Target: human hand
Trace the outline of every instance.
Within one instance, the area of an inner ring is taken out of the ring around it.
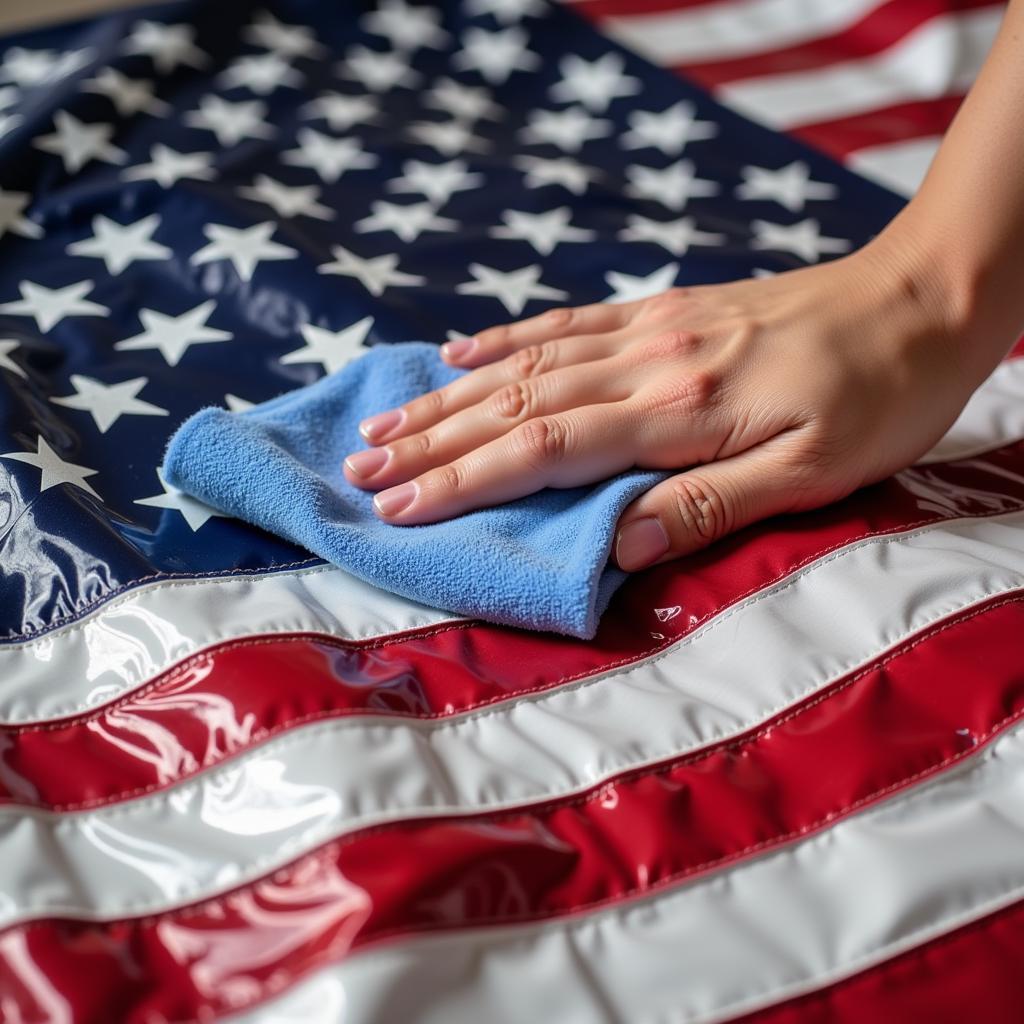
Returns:
[[[654,298],[626,304],[557,309],[512,325],[489,328],[468,342],[449,343],[440,351],[450,365],[475,369],[450,384],[362,422],[361,433],[374,446],[346,458],[344,472],[351,484],[374,491],[378,515],[396,525],[427,523],[519,497],[546,487],[574,487],[607,478],[631,467],[683,471],[637,498],[620,516],[614,558],[622,569],[633,570],[692,552],[755,520],[827,504],[912,463],[939,440],[990,368],[966,358],[965,327],[950,297],[930,285],[926,270],[914,266],[910,249],[882,237],[845,258],[770,278],[671,290]]]

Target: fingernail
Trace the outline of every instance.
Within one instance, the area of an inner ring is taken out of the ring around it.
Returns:
[[[350,455],[344,460],[349,469],[358,476],[367,477],[379,471],[389,459],[390,452],[384,448],[371,448]]]
[[[457,361],[469,355],[476,348],[478,343],[475,337],[463,338],[448,342],[441,346],[441,350],[445,358],[451,361]]]
[[[397,486],[380,492],[374,497],[373,501],[378,511],[384,516],[393,516],[408,507],[416,497],[419,488],[415,482],[410,481]]]
[[[631,522],[619,531],[616,546],[616,560],[620,568],[626,571],[633,571],[646,567],[669,550],[669,538],[657,517],[644,517]]]
[[[404,411],[400,409],[387,411],[370,417],[361,422],[359,429],[364,438],[371,441],[387,433],[399,425],[404,417]]]

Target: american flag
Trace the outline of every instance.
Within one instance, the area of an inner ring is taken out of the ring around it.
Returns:
[[[0,52],[0,1012],[3,1022],[566,1022],[1018,1020],[1024,938],[1024,632],[1024,362],[1008,359],[977,394],[952,431],[922,463],[825,510],[758,525],[698,556],[636,575],[619,591],[592,642],[468,621],[388,594],[166,487],[157,468],[176,423],[205,404],[239,409],[318,379],[377,344],[444,339],[560,304],[642,297],[673,285],[779,272],[852,250],[883,228],[904,200],[812,147],[816,112],[786,107],[748,84],[800,50],[806,71],[828,76],[829,34],[883,22],[890,5],[757,0],[707,3],[487,0],[443,4],[275,2],[216,5],[194,1],[133,10],[5,39]],[[941,17],[914,0],[924,27],[993,11],[967,2]],[[862,61],[884,65],[903,39],[894,28]],[[689,82],[612,39],[693,75]]]

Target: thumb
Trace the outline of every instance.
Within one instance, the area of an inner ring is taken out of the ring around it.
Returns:
[[[780,457],[769,442],[747,450],[737,455],[687,471],[660,483],[635,500],[621,515],[617,529],[614,556],[619,567],[629,572],[694,552],[753,522],[803,506],[801,497],[806,498],[792,463]]]

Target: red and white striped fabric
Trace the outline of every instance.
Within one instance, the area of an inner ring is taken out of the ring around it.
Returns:
[[[0,907],[0,1015],[6,1021],[197,1021],[242,1012],[246,1021],[722,1021],[748,1014],[760,1022],[886,1019],[1013,1020],[1024,934],[1024,690],[1019,649],[1024,620],[1024,448],[1019,441],[964,459],[926,463],[830,509],[757,528],[706,556],[638,576],[618,594],[593,643],[447,619],[325,568],[144,586],[41,639],[2,650],[0,859],[9,898]],[[1021,413],[989,389],[934,456],[968,455],[984,427]],[[1020,395],[1020,361],[1000,370],[1007,395]],[[42,688],[32,666],[64,665]]]
[[[574,7],[598,21],[603,30],[655,63],[672,68],[708,89],[720,102],[761,123],[791,133],[893,190],[911,195],[921,181],[945,131],[990,48],[1005,8],[1001,0],[656,0],[575,0]]]
[[[145,584],[38,638],[0,648],[0,1021],[157,1023],[230,1019],[254,1023],[710,1022],[1019,1021],[1024,923],[1024,359],[1003,364],[927,461],[831,508],[754,528],[679,566],[661,566],[624,585],[592,643],[455,620],[322,566]],[[770,0],[704,3],[583,1],[618,36],[695,76],[744,112],[790,129],[892,183],[913,186],[907,169],[929,152],[991,37],[997,8],[963,2],[947,14],[934,5]],[[973,63],[944,80],[922,78],[916,55],[948,50],[950,39],[967,40]],[[829,59],[841,38],[860,48],[855,61]]]

